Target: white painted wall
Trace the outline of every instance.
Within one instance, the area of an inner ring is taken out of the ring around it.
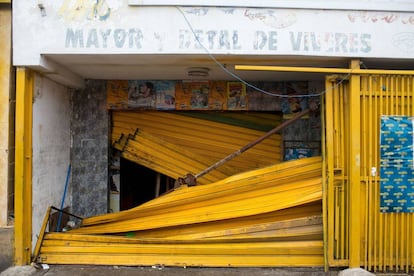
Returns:
[[[17,0],[13,2],[14,38],[14,65],[41,65],[41,54],[193,54],[205,54],[207,50],[213,54],[276,55],[355,57],[412,58],[414,51],[414,21],[413,4],[407,4],[407,11],[395,11],[394,6],[401,8],[402,3],[408,1],[390,1],[388,11],[374,11],[358,10],[358,6],[353,10],[340,10],[281,8],[207,7],[139,6],[139,1],[115,0],[85,1],[71,0],[43,0],[35,1]],[[197,34],[204,48],[194,39],[193,31]]]
[[[32,204],[33,218],[33,226],[32,235],[33,249],[37,239],[43,219],[48,207],[52,205],[56,207],[60,208],[62,198],[64,191],[65,184],[68,166],[70,161],[70,116],[71,112],[70,103],[70,91],[65,87],[55,83],[46,78],[36,75],[35,80],[33,111],[33,173],[32,177],[33,193]],[[65,202],[65,206],[70,205],[70,194],[68,190]]]

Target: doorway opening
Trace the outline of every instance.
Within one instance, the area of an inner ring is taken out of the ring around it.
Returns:
[[[121,157],[120,160],[120,210],[126,210],[137,206],[143,203],[153,199],[165,193],[173,188],[175,180],[167,176]]]

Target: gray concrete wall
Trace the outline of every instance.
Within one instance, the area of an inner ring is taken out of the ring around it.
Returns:
[[[71,154],[72,172],[72,181],[71,185],[72,197],[72,213],[86,217],[106,213],[108,209],[108,153],[109,149],[108,138],[109,129],[108,118],[108,112],[106,108],[106,81],[92,80],[87,80],[85,89],[73,92],[72,97],[73,110],[71,123],[72,137],[72,150]]]

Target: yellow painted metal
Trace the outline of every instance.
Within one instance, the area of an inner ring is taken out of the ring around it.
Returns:
[[[366,125],[365,133],[372,133],[371,146],[366,149],[366,157],[363,164],[366,169],[362,171],[362,176],[366,181],[367,185],[366,190],[370,200],[367,204],[369,218],[365,222],[369,227],[366,247],[365,251],[368,253],[366,267],[374,270],[378,270],[382,271],[387,270],[407,270],[412,269],[413,262],[412,261],[413,250],[411,244],[414,234],[412,227],[411,227],[413,214],[407,214],[379,213],[379,176],[371,174],[371,168],[377,168],[379,171],[379,137],[380,115],[402,115],[413,116],[413,93],[414,89],[413,84],[413,78],[410,76],[371,76],[362,79],[361,102],[368,107],[363,110],[368,121],[372,117],[372,123]]]
[[[17,68],[16,83],[16,114],[15,145],[15,261],[17,265],[22,265],[30,263],[31,257],[32,202],[32,136],[32,108],[33,86],[33,73],[24,68]]]
[[[361,204],[362,206],[360,188],[360,172],[361,154],[360,139],[361,135],[360,128],[360,122],[361,118],[360,113],[360,76],[356,75],[352,75],[350,78],[349,95],[349,128],[350,132],[349,149],[349,186],[350,190],[349,219],[350,217],[349,226],[350,230],[349,251],[349,267],[353,268],[360,267],[361,263]],[[349,68],[358,68],[359,64],[359,60],[352,60]]]
[[[340,74],[357,74],[361,75],[372,74],[377,74],[400,75],[414,75],[414,70],[393,70],[371,69],[360,69],[359,62],[358,64],[354,63],[354,67],[346,68],[333,68],[311,67],[303,67],[281,66],[266,66],[244,65],[235,65],[235,70],[260,71],[275,71],[294,72],[317,73]]]
[[[256,139],[264,134],[264,132],[195,118],[180,115],[176,113],[168,112],[158,112],[150,111],[134,112],[116,111],[112,115],[113,122],[112,141],[116,142],[122,134],[126,135],[134,133],[136,129],[141,129],[168,142],[190,151],[199,156],[202,156],[214,161],[212,164],[218,161]],[[280,162],[281,160],[281,142],[280,135],[276,134],[245,152],[241,155],[226,163],[227,167],[232,167],[240,171],[246,171]]]
[[[321,202],[317,201],[310,204],[305,204],[285,209],[254,216],[255,217],[244,217],[198,224],[188,225],[185,228],[181,227],[172,227],[155,229],[151,229],[147,231],[140,231],[136,234],[141,238],[152,238],[175,239],[185,239],[200,238],[206,236],[210,236],[216,233],[229,231],[225,233],[237,233],[237,230],[241,232],[245,229],[259,225],[267,225],[270,223],[275,223],[304,219],[313,220],[312,218],[320,216],[321,212]],[[306,236],[310,238],[309,232]],[[277,238],[273,237],[271,238],[274,240]],[[287,229],[286,234],[289,234]]]
[[[137,130],[134,135],[129,135],[127,139],[122,138],[114,145],[121,153],[122,157],[168,176],[174,179],[185,176],[188,173],[195,174],[203,170],[213,164],[215,160],[210,158],[198,155],[188,150],[150,134],[143,130]],[[236,173],[236,169],[224,165],[216,170],[197,179],[197,184],[205,184],[217,181]]]
[[[189,188],[184,187],[143,204],[135,208],[121,212],[112,214],[107,214],[83,220],[83,225],[87,226],[104,222],[115,221],[128,218],[141,217],[141,212],[147,214],[152,209],[157,213],[168,208],[169,211],[173,207],[179,210],[186,210],[186,204],[196,204],[203,206],[208,206],[212,201],[221,203],[230,202],[237,197],[244,196],[247,200],[250,196],[250,192],[256,192],[262,189],[275,188],[279,185],[285,185],[290,183],[294,179],[298,181],[303,181],[320,176],[320,157],[315,157],[299,160],[285,162],[264,168],[242,173],[232,176],[220,181],[207,185],[198,186]],[[289,189],[294,187],[285,186]]]
[[[322,250],[322,242],[312,242],[302,241],[283,243],[284,242],[246,243],[215,243],[209,244],[193,242],[186,244],[180,243],[156,243],[146,244],[134,243],[134,239],[129,239],[127,243],[105,243],[100,246],[90,240],[78,246],[71,246],[69,240],[66,246],[62,247],[53,246],[50,248],[44,248],[45,252],[41,254],[42,262],[50,264],[80,264],[133,265],[152,265],[157,264],[171,266],[223,266],[227,267],[236,266],[240,267],[247,266],[318,266],[322,265],[323,259],[320,254]],[[85,236],[80,236],[78,240],[83,240]]]
[[[326,127],[326,151],[328,187],[327,193],[328,203],[327,201],[328,211],[327,217],[328,221],[328,258],[330,266],[338,266],[348,265],[348,222],[346,209],[348,205],[348,166],[346,166],[348,158],[346,154],[349,137],[348,125],[345,123],[348,112],[344,108],[344,104],[345,100],[348,96],[348,82],[338,83],[338,79],[347,79],[345,75],[341,76],[335,75],[326,79],[326,93],[325,97]]]
[[[43,239],[46,231],[46,227],[47,227],[51,211],[51,207],[48,207],[48,209],[45,215],[42,225],[37,242],[36,243],[35,248],[33,254],[33,261],[36,262],[40,252],[40,248],[43,242]]]
[[[333,187],[334,183],[334,150],[335,146],[334,137],[334,119],[333,98],[335,94],[334,86],[334,82],[327,78],[325,84],[325,88],[327,92],[325,95],[325,111],[327,115],[325,117],[325,129],[326,129],[324,138],[325,142],[324,146],[325,150],[325,154],[324,158],[326,167],[327,175],[327,194],[326,203],[328,212],[326,213],[327,219],[327,248],[326,248],[328,256],[328,266],[332,265],[335,260],[334,255],[335,234],[336,232],[334,226],[335,212],[332,210],[335,210],[335,203],[334,196],[335,196]]]
[[[363,266],[366,270],[377,271],[404,271],[408,272],[413,269],[414,259],[414,241],[413,214],[380,213],[380,179],[379,175],[380,165],[379,147],[380,143],[380,115],[399,115],[414,116],[414,78],[410,75],[365,75],[360,77],[359,89],[355,83],[337,83],[338,76],[328,77],[326,83],[326,152],[328,183],[328,250],[330,266],[342,266],[354,258],[355,266]],[[360,156],[359,180],[359,188],[353,191],[361,196],[356,196],[357,200],[348,200],[355,196],[349,188],[356,173],[351,172],[352,168],[351,155],[357,156],[358,149],[353,145],[359,141],[360,147],[359,152]],[[352,120],[359,120],[359,137],[352,137],[355,128],[351,128]],[[360,112],[359,118],[355,118],[346,110],[353,110],[357,108]],[[360,232],[360,239],[352,235],[355,225]],[[359,219],[351,218],[359,205]],[[351,90],[359,90],[352,101]],[[357,245],[358,241],[360,249],[356,252],[350,248]],[[356,256],[360,253],[359,262]],[[352,219],[348,223],[347,216]]]
[[[322,266],[324,262],[323,252],[321,202],[322,198],[321,157],[312,157],[281,163],[231,176],[211,184],[192,187],[182,187],[130,210],[83,219],[82,227],[63,233],[47,233],[41,246],[39,260],[49,264],[76,264],[151,265],[158,264],[176,266]]]
[[[324,256],[324,270],[326,273],[329,269],[329,265],[328,236],[329,230],[328,221],[327,216],[328,218],[328,175],[326,155],[326,136],[324,132],[326,129],[326,119],[323,113],[325,109],[325,100],[321,95],[320,99],[321,107],[321,127],[322,131],[321,133],[321,137],[322,169],[322,207],[323,229]]]
[[[100,216],[98,221],[104,221],[100,223],[93,225],[90,220],[85,220],[85,227],[80,228],[72,231],[79,233],[108,233],[134,231],[156,228],[198,223],[214,220],[227,219],[246,216],[257,215],[264,212],[269,212],[307,203],[321,199],[321,181],[320,177],[295,182],[281,183],[281,180],[277,178],[266,180],[258,176],[257,181],[253,181],[245,187],[242,182],[239,191],[235,188],[231,189],[215,189],[212,186],[212,193],[208,194],[203,193],[198,195],[191,190],[204,190],[196,188],[209,186],[214,184],[189,188],[183,188],[184,192],[180,194],[184,196],[181,201],[173,197],[174,201],[156,205],[142,205],[125,214],[120,212],[119,217],[126,216],[122,220],[110,215],[106,215]],[[114,221],[110,222],[108,217],[113,217]],[[167,214],[164,210],[168,210]]]

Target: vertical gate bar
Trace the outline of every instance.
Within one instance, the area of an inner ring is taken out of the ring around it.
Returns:
[[[405,218],[405,214],[403,213],[401,213],[398,218],[399,226],[400,229],[398,233],[399,241],[399,243],[397,239],[398,250],[397,251],[397,262],[398,260],[397,267],[397,271],[400,271],[404,269],[404,266],[402,262],[404,258],[404,242],[403,244],[405,233],[404,222]]]
[[[373,262],[373,255],[376,253],[373,249],[374,241],[373,241],[375,229],[373,227],[375,219],[374,205],[373,205],[375,197],[374,189],[375,185],[375,176],[372,172],[372,168],[376,166],[374,162],[377,145],[375,142],[375,117],[374,85],[373,76],[369,76],[369,110],[368,108],[369,115],[368,119],[369,127],[368,133],[369,157],[367,174],[369,179],[368,183],[369,199],[368,209],[369,223],[368,227],[369,243],[369,266],[372,270]]]
[[[411,224],[414,222],[410,221],[413,217],[412,214],[409,214],[407,218],[407,225],[406,244],[406,268],[405,270],[408,275],[411,266],[413,263],[411,259],[411,258],[413,254],[412,253],[414,246],[413,240],[412,229],[413,225]],[[410,247],[410,243],[412,243],[411,246]]]
[[[340,142],[341,142],[340,135],[340,117],[342,113],[341,111],[340,100],[341,91],[339,86],[334,89],[335,94],[333,95],[334,105],[333,115],[334,115],[334,136],[334,144],[335,148],[333,148],[333,152],[335,160],[334,161],[335,167],[333,168],[340,168],[340,150],[339,150],[341,145]]]
[[[350,215],[348,229],[352,229],[349,234],[350,239],[349,258],[349,264],[350,268],[360,267],[361,255],[360,251],[361,239],[361,223],[360,188],[360,135],[360,75],[353,75],[350,77],[349,98],[349,107],[353,107],[349,111],[349,129],[351,130],[349,136],[349,158],[348,162],[349,166],[349,170],[348,174],[349,180],[350,202],[353,203],[349,205]],[[352,60],[350,64],[350,68],[359,68],[359,60]]]
[[[320,96],[321,110],[321,142],[322,148],[321,146],[322,162],[322,208],[323,230],[323,239],[324,261],[324,271],[327,272],[329,271],[328,248],[328,244],[327,239],[328,235],[327,214],[328,216],[327,207],[327,203],[328,198],[327,196],[328,192],[327,187],[328,187],[327,178],[327,169],[326,146],[326,128],[325,117],[323,113],[325,110],[325,102],[322,96]],[[326,85],[325,90],[326,92]]]
[[[377,175],[380,170],[378,158],[378,152],[377,148],[373,151],[374,159],[374,163],[377,169],[377,172],[374,178],[373,187],[373,203],[372,210],[374,222],[373,225],[373,240],[373,258],[374,272],[376,272],[378,268],[378,260],[377,256],[378,252],[378,229],[379,225],[378,222],[378,218],[380,214],[378,214],[379,208],[379,183]],[[376,75],[375,80],[375,88],[376,89],[372,88],[374,97],[373,100],[373,134],[374,132],[373,139],[375,145],[379,146],[379,117],[380,115],[378,109],[379,97],[381,96],[380,91],[379,79]]]
[[[410,228],[410,236],[411,244],[410,249],[411,247],[410,256],[410,263],[411,269],[413,269],[414,261],[414,254],[413,250],[414,246],[414,217],[411,213],[410,220],[410,224],[409,222]],[[414,97],[412,97],[412,98],[414,102]],[[410,244],[409,242],[408,244]]]
[[[328,182],[328,234],[328,259],[330,263],[334,261],[334,236],[335,232],[334,227],[334,215],[335,211],[334,190],[334,149],[333,140],[334,136],[333,115],[333,97],[335,93],[331,82],[330,77],[326,77],[325,84],[325,108],[326,138],[326,152],[327,160]]]
[[[340,91],[338,87],[333,90],[336,92],[332,95],[333,105],[333,128],[334,128],[332,149],[334,169],[333,174],[334,179],[336,180],[336,170],[340,167],[339,163],[339,153],[340,141],[338,137],[340,132],[339,115],[340,117],[339,99]],[[339,203],[339,195],[337,182],[335,181],[333,184],[332,189],[334,193],[334,236],[334,250],[335,250],[334,254],[335,258],[339,258],[340,238],[339,236],[340,234],[339,212],[340,208],[338,207]]]
[[[414,250],[409,244],[410,240],[410,217],[414,214],[407,214],[405,219],[406,231],[404,246],[405,244],[405,270],[408,274],[408,272],[410,268],[410,250]],[[413,76],[405,76],[404,87],[404,103],[406,106],[406,113],[409,117],[411,113],[411,108],[413,108],[410,104],[410,98],[414,98],[412,95],[414,90],[410,90],[410,84],[413,79]]]
[[[408,215],[404,213],[402,214],[401,223],[401,228],[400,249],[400,266],[399,270],[404,270],[407,264],[403,262],[405,261],[403,260],[407,260],[406,249],[408,245],[404,243],[407,242],[407,219]],[[409,94],[406,95],[406,86],[407,76],[401,76],[401,81],[400,85],[401,89],[400,88],[401,98],[402,114],[404,114],[408,115],[408,110],[406,105],[407,103],[405,99],[406,96],[409,97]]]
[[[389,235],[390,239],[390,245],[388,250],[389,260],[389,266],[390,270],[392,270],[394,266],[394,255],[395,235],[395,213],[393,212],[391,213],[390,214],[390,231]],[[395,85],[395,80],[394,76],[388,76],[390,80],[390,115],[396,115],[397,110],[396,105],[396,98],[395,94],[396,90]]]
[[[345,108],[344,101],[344,86],[339,87],[340,91],[338,99],[339,101],[339,108],[341,112],[339,118],[339,131],[340,137],[338,140],[339,148],[338,155],[340,159],[341,169],[341,185],[338,191],[338,197],[339,219],[339,234],[338,232],[339,238],[339,257],[344,260],[345,256],[345,244],[344,240],[345,234],[345,205],[344,207],[345,201],[346,184],[345,181],[345,171],[346,167],[344,164],[344,155],[341,153],[344,153],[344,140],[345,134],[344,127],[345,129],[344,122],[344,111],[345,113],[344,106]]]
[[[401,248],[400,244],[401,245],[398,241],[402,239],[402,221],[403,217],[401,213],[397,214],[396,215],[396,223],[395,235],[396,233],[395,240],[395,263],[396,271],[400,271],[401,265],[400,261],[401,257],[402,257],[400,253]],[[404,115],[404,106],[402,105],[402,101],[401,80],[402,82],[401,76],[396,75],[398,76],[393,77],[395,78],[396,106],[398,115]]]
[[[368,179],[367,186],[367,193],[369,194],[367,202],[367,208],[366,206],[367,214],[366,237],[368,241],[367,250],[367,256],[369,253],[368,260],[368,264],[367,264],[370,269],[372,268],[372,245],[373,243],[372,238],[373,234],[372,223],[374,216],[371,216],[373,208],[372,207],[372,199],[373,201],[372,188],[373,184],[372,177],[372,173],[370,173],[372,166],[372,160],[376,145],[373,141],[373,118],[372,114],[374,110],[373,107],[373,97],[372,93],[373,89],[373,82],[371,74],[370,76],[364,78],[369,80],[368,84],[368,106],[367,110],[368,114],[368,128],[367,132],[368,134],[368,138],[366,144],[369,148],[368,152],[369,156],[367,169],[366,174]]]
[[[378,259],[380,271],[381,270],[382,272],[384,269],[384,257],[383,253],[385,251],[383,250],[385,242],[384,239],[384,221],[383,214],[379,213],[378,227],[379,229],[379,261]],[[383,105],[384,97],[382,92],[385,92],[383,91],[384,83],[384,77],[380,75],[380,83],[379,90],[380,88],[379,99],[379,115],[381,116],[383,113]],[[378,196],[380,192],[380,186],[379,184],[378,191]],[[378,205],[380,205],[380,202],[378,202]]]
[[[401,82],[400,87],[401,98],[402,114],[409,116],[408,111],[405,100],[406,94],[406,83],[407,77],[405,76],[401,76]],[[408,98],[408,95],[407,96]]]
[[[410,115],[413,116],[414,116],[414,96],[412,95],[414,90],[414,79],[412,76],[410,79],[411,83],[410,88],[411,86],[410,92],[411,90],[411,102],[410,107],[411,105]]]
[[[334,111],[333,109],[334,115],[334,145],[335,147],[333,152],[335,156],[335,165],[334,169],[341,169],[340,155],[341,141],[340,137],[341,137],[341,120],[342,109],[340,103],[341,96],[341,92],[342,92],[340,87],[336,87],[335,90],[336,93],[333,95],[334,105]],[[340,203],[340,190],[342,186],[334,186],[335,192],[335,258],[341,258],[340,252],[341,248],[341,236],[340,210],[341,212]],[[341,176],[343,172],[342,169],[340,172]],[[341,185],[343,181],[341,177]]]
[[[389,245],[390,241],[389,230],[391,221],[391,217],[388,213],[384,213],[384,269],[388,269],[386,268],[390,266],[389,265],[388,251],[390,247]],[[386,98],[384,99],[385,111],[385,115],[389,115],[391,114],[390,101],[391,103],[390,92],[390,84],[391,86],[390,80],[387,76],[385,80],[386,82]]]
[[[340,169],[341,185],[336,188],[337,199],[336,202],[337,214],[336,218],[337,224],[337,258],[343,259],[342,249],[343,251],[342,238],[343,233],[342,226],[342,205],[341,198],[343,187],[344,189],[343,180],[343,169],[342,160],[343,156],[341,154],[342,145],[343,139],[342,134],[343,136],[342,120],[343,112],[343,108],[342,99],[343,95],[342,86],[338,87],[338,92],[335,96],[336,104],[338,112],[336,112],[336,116],[337,122],[335,125],[337,130],[336,135],[336,145],[337,143],[336,155],[338,159],[336,165],[337,168]]]
[[[363,266],[365,270],[368,270],[368,256],[369,252],[368,247],[368,230],[369,218],[368,214],[369,210],[368,205],[369,199],[368,186],[368,179],[366,174],[367,166],[367,149],[369,146],[367,142],[368,134],[367,129],[368,131],[367,116],[368,116],[369,104],[368,94],[369,84],[366,76],[361,76],[361,94],[360,98],[361,104],[361,158],[361,170],[363,181],[365,185],[365,195],[364,202],[365,200],[364,217],[364,225],[365,223],[364,232],[363,247],[364,255],[362,259],[363,261]]]
[[[392,223],[391,225],[390,236],[391,237],[389,254],[390,256],[390,269],[393,270],[396,268],[396,257],[395,253],[396,251],[396,247],[397,221],[397,214],[395,213],[391,213]]]
[[[340,202],[340,187],[334,187],[335,191],[335,239],[335,258],[341,259],[340,249],[341,250],[340,244],[341,246],[341,233],[340,214],[341,209]]]
[[[414,269],[413,264],[414,266],[414,225],[413,227],[414,221],[414,213],[410,213],[409,216],[407,226],[408,226],[407,233],[407,266],[406,268],[407,274],[410,269]],[[410,76],[408,81],[407,84],[407,94],[410,96],[411,100],[407,98],[407,105],[409,108],[407,115],[414,116],[414,97],[413,93],[414,89],[414,77]]]
[[[350,100],[349,102],[350,94],[350,88],[349,84],[343,87],[343,95],[347,96],[343,100],[343,105],[342,103],[343,111],[342,122],[343,128],[342,132],[344,137],[343,141],[341,154],[343,157],[342,165],[344,173],[343,174],[344,183],[343,184],[343,200],[342,198],[343,206],[342,204],[344,222],[343,220],[343,238],[344,258],[349,259],[349,228],[350,212],[349,208],[351,199],[349,195],[350,191],[350,176],[348,164],[349,162],[350,135],[349,135],[351,128],[349,120],[350,116]]]
[[[340,93],[338,95],[340,112],[339,116],[340,130],[340,139],[339,137],[340,150],[338,153],[340,157],[341,177],[341,185],[339,191],[339,198],[338,202],[339,206],[339,216],[340,230],[339,234],[340,238],[340,258],[345,260],[346,256],[346,218],[347,220],[346,211],[346,205],[347,201],[346,199],[347,187],[345,178],[346,174],[345,168],[346,168],[344,160],[345,156],[345,141],[347,137],[346,134],[346,125],[344,121],[346,110],[344,107],[346,106],[344,96],[346,92],[344,85],[341,85],[339,89],[340,89]]]

